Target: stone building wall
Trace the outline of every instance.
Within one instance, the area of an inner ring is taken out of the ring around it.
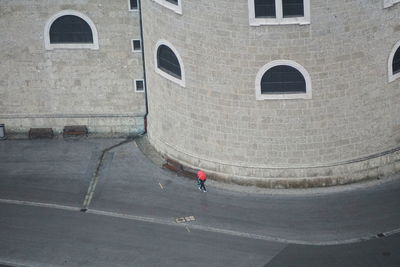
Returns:
[[[39,0],[1,0],[0,8],[0,123],[5,123],[8,133],[25,133],[32,127],[50,127],[59,132],[66,125],[87,125],[90,132],[127,135],[143,130],[143,116],[145,112],[144,93],[135,92],[134,79],[143,79],[142,54],[132,52],[131,39],[140,39],[139,12],[128,11],[128,1],[124,0],[105,1],[77,0],[66,1],[56,0],[49,1]],[[53,15],[64,10],[73,10],[84,14],[92,20],[98,31],[99,50],[81,49],[63,49],[45,50],[44,31],[46,23]]]
[[[310,1],[310,24],[249,26],[248,0],[181,0],[182,12],[177,12],[163,6],[161,0],[142,0],[144,46],[149,106],[148,129],[149,139],[158,151],[193,168],[202,168],[217,177],[245,184],[256,184],[275,187],[326,185],[350,182],[391,173],[400,169],[400,97],[399,79],[388,83],[388,58],[395,45],[400,39],[400,3],[383,9],[384,0]],[[134,91],[134,79],[143,79],[142,53],[132,53],[131,39],[140,39],[139,12],[128,11],[128,1],[82,0],[61,1],[3,0],[0,4],[0,123],[4,123],[9,133],[26,133],[31,127],[50,127],[59,132],[66,125],[84,124],[93,133],[126,135],[144,131],[145,95]],[[291,60],[303,66],[310,75],[312,86],[312,99],[272,100],[256,100],[255,83],[257,73],[266,64],[276,60]],[[73,10],[83,13],[92,20],[98,31],[100,49],[45,49],[44,32],[46,22],[54,15],[63,10]],[[173,45],[183,62],[185,81],[184,87],[155,72],[155,46],[161,39]]]
[[[393,47],[400,39],[400,4],[383,9],[383,1],[369,0],[335,1],[311,0],[311,23],[307,25],[289,25],[249,26],[248,1],[236,0],[183,0],[181,15],[153,1],[143,1],[142,5],[149,107],[148,130],[150,142],[163,154],[194,168],[203,168],[217,176],[243,183],[266,183],[270,186],[290,186],[289,184],[306,186],[344,183],[389,173],[399,169],[400,125],[400,95],[399,80],[388,83],[388,59]],[[255,81],[258,70],[270,61],[282,59],[296,61],[310,73],[312,85],[312,99],[276,100],[255,100]],[[187,84],[183,87],[155,73],[154,53],[155,46],[159,40],[165,40],[172,44],[182,58]]]

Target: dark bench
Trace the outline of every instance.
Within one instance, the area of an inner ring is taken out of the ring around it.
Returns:
[[[65,126],[63,130],[63,137],[74,137],[87,136],[88,134],[88,130],[86,126],[82,125],[74,125],[70,126]]]
[[[51,139],[54,137],[54,133],[52,128],[30,128],[29,133],[29,139]]]

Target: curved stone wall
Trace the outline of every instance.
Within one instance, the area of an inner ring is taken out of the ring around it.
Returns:
[[[315,186],[345,183],[390,173],[399,169],[400,125],[400,80],[388,83],[388,59],[393,48],[400,39],[400,4],[384,9],[382,1],[311,1],[311,23],[307,25],[289,25],[249,26],[248,1],[236,0],[220,0],[214,1],[182,0],[182,14],[177,13],[153,1],[142,1],[142,8],[144,28],[144,43],[149,104],[148,130],[150,142],[165,155],[193,168],[202,168],[219,177],[246,184],[256,184],[274,187]],[[312,86],[312,99],[273,100],[256,100],[255,83],[257,73],[266,64],[275,60],[291,60],[303,66],[310,74]],[[160,40],[166,40],[174,46],[182,60],[185,72],[185,86],[180,85],[156,73],[154,56],[156,43]]]

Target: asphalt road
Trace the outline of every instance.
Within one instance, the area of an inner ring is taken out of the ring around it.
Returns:
[[[1,141],[0,149],[0,264],[14,266],[298,266],[400,266],[400,193],[400,179],[394,178],[361,186],[349,186],[339,190],[304,193],[271,193],[257,194],[231,191],[225,186],[221,187],[212,182],[208,183],[208,193],[200,192],[192,181],[156,166],[140,151],[134,142],[125,144],[106,153],[97,178],[94,175],[102,150],[123,140],[84,139],[78,140]],[[89,188],[93,193],[86,213],[80,212]],[[195,220],[187,223],[176,223],[175,218],[183,216],[194,216]],[[376,237],[380,233],[385,233],[381,238]]]
[[[0,244],[1,258],[6,262],[17,262],[24,265],[33,266],[262,266],[283,248],[283,244],[243,238],[203,231],[193,230],[189,232],[185,228],[137,221],[106,216],[54,209],[16,205],[1,205],[0,235],[2,236]]]

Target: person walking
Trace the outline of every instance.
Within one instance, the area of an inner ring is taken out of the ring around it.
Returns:
[[[206,179],[207,179],[206,176],[205,172],[204,172],[200,170],[200,171],[197,172],[197,176],[198,180],[199,190],[202,190],[203,192],[207,192],[205,185]]]

